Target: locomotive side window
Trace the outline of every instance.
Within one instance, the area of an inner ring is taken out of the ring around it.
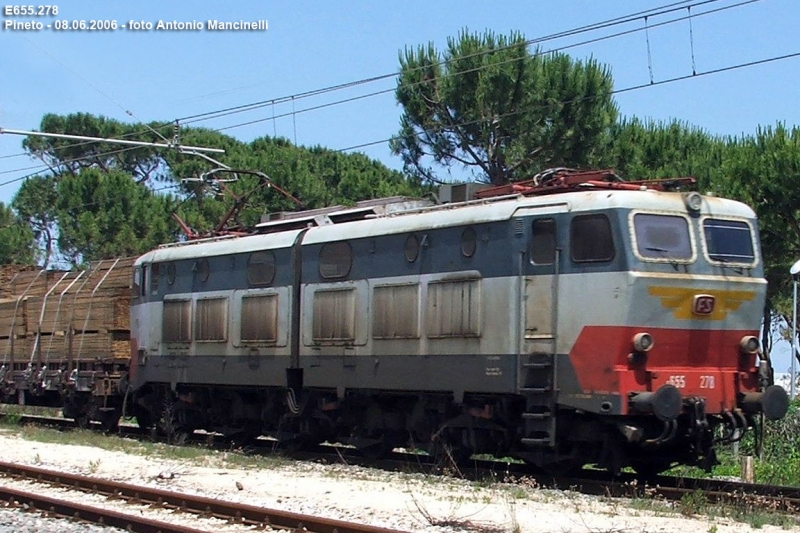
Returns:
[[[140,296],[145,297],[147,296],[147,273],[148,269],[147,265],[142,265],[141,269]]]
[[[326,279],[331,279],[342,278],[348,275],[352,266],[352,250],[348,242],[333,242],[324,244],[320,250],[319,261],[319,271],[321,276]]]
[[[163,342],[190,342],[191,300],[166,300],[163,302],[162,323],[162,338]]]
[[[331,290],[319,290],[314,293],[313,308],[313,340],[317,342],[334,341],[354,341],[356,333],[356,293],[354,289],[333,289]]]
[[[205,298],[196,300],[195,329],[195,338],[199,341],[226,341],[227,319],[228,298]]]
[[[142,280],[142,269],[139,267],[135,267],[133,273],[133,282],[132,297],[137,298],[143,294],[141,294]]]
[[[210,273],[209,261],[205,258],[198,260],[195,264],[194,269],[198,279],[202,282],[206,282],[208,280]]]
[[[734,263],[751,265],[755,263],[755,257],[752,233],[750,226],[745,221],[709,218],[702,221],[706,250],[709,260],[724,263]]]
[[[461,251],[463,256],[468,258],[473,256],[475,254],[477,247],[477,236],[475,230],[472,228],[467,228],[462,232],[461,241]]]
[[[479,278],[463,280],[431,282],[428,286],[426,323],[428,329],[427,334],[429,338],[478,337],[481,333],[481,286]]]
[[[418,314],[419,284],[406,284],[404,285],[391,285],[375,286],[373,293],[373,310],[372,317],[373,321],[372,336],[376,339],[400,339],[419,338],[419,319]]]
[[[249,283],[254,286],[265,286],[271,284],[274,278],[276,269],[274,252],[268,250],[252,253],[249,258],[247,265],[248,279]]]
[[[174,262],[172,262],[167,265],[166,274],[167,283],[170,285],[174,284],[176,280],[176,266]]]
[[[531,260],[534,264],[547,265],[554,263],[556,254],[556,226],[554,218],[538,219],[533,222],[532,229],[531,252]]]
[[[159,272],[160,268],[158,263],[154,263],[151,268],[151,275],[150,279],[151,291],[152,294],[158,294],[159,278]]]
[[[682,216],[644,213],[638,213],[633,216],[634,233],[636,242],[636,249],[640,258],[654,260],[691,260],[694,255],[689,228],[688,220]]]
[[[407,237],[404,248],[404,253],[405,257],[408,262],[413,263],[417,258],[419,254],[420,243],[418,238],[415,234],[411,234]]]
[[[603,262],[612,260],[615,255],[614,244],[610,224],[608,218],[602,214],[584,215],[574,217],[571,224],[571,257],[574,262]]]
[[[273,293],[268,295],[244,296],[241,301],[241,324],[240,337],[243,342],[276,342],[278,333],[278,295]]]

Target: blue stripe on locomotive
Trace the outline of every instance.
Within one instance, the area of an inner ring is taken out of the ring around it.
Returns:
[[[405,258],[404,247],[410,232],[347,240],[353,251],[353,264],[347,277],[333,279],[322,278],[319,271],[319,256],[324,242],[302,246],[302,283],[323,283],[333,281],[370,279],[476,270],[485,278],[519,276],[517,254],[529,247],[532,221],[538,218],[553,218],[557,225],[557,241],[562,253],[559,269],[560,274],[582,274],[631,270],[645,270],[652,272],[674,273],[678,267],[672,264],[648,262],[644,269],[632,252],[628,226],[628,215],[631,210],[618,208],[585,212],[538,215],[534,213],[518,218],[524,221],[520,229],[513,219],[475,225],[468,224],[414,232],[421,242],[419,257],[412,263]],[[168,284],[162,266],[157,295],[149,292],[146,301],[158,301],[166,294],[183,294],[240,289],[248,286],[247,262],[252,252],[206,257],[211,275],[205,283],[196,276],[198,258],[175,260],[176,278],[173,284]],[[569,248],[570,221],[576,216],[601,214],[608,215],[615,246],[615,256],[609,261],[587,262],[578,263],[571,260]],[[295,278],[291,266],[292,248],[274,249],[276,268],[275,277],[270,286],[290,286]],[[461,250],[461,235],[468,226],[476,230],[477,248],[473,257],[465,257]],[[680,268],[697,275],[719,274],[721,267],[709,265],[704,259]],[[523,264],[524,276],[553,271],[550,265],[533,265],[526,259]],[[762,266],[749,269],[738,269],[737,275],[761,276]],[[698,248],[700,241],[699,228],[692,227]]]

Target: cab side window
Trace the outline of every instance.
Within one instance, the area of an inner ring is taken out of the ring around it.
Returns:
[[[531,256],[532,263],[542,265],[549,265],[555,263],[556,249],[556,225],[555,220],[551,218],[534,220],[532,225]]]
[[[577,216],[572,219],[570,234],[570,249],[572,261],[577,262],[604,262],[612,260],[616,254],[609,220],[605,214],[594,214]]]

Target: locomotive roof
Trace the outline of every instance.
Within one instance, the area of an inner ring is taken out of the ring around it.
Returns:
[[[348,222],[332,223],[309,227],[302,244],[311,244],[337,240],[363,238],[389,234],[424,231],[430,229],[507,220],[518,214],[566,212],[582,212],[612,209],[639,209],[657,211],[686,212],[683,193],[649,190],[585,190],[538,196],[515,195],[465,202],[410,209]],[[163,246],[142,256],[137,262],[158,262],[241,253],[259,250],[286,248],[292,245],[303,228],[293,228],[271,233],[209,239]],[[706,215],[754,218],[755,214],[747,205],[730,199],[703,196],[700,216]]]

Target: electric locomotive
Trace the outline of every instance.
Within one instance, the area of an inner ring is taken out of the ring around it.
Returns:
[[[326,441],[348,443],[373,456],[407,445],[459,459],[478,453],[514,456],[556,471],[593,463],[616,471],[626,465],[651,474],[677,464],[714,464],[714,444],[735,438],[762,414],[770,420],[784,416],[788,403],[785,390],[768,382],[768,360],[761,355],[758,334],[766,291],[754,211],[739,202],[682,191],[693,179],[624,183],[610,171],[577,172],[557,169],[524,183],[475,191],[470,185],[451,187],[449,204],[396,198],[280,216],[261,222],[251,234],[165,245],[140,257],[134,267],[134,297],[131,310],[131,359],[126,410],[144,426],[156,425],[178,436],[200,428],[247,440],[266,434],[295,447]]]

